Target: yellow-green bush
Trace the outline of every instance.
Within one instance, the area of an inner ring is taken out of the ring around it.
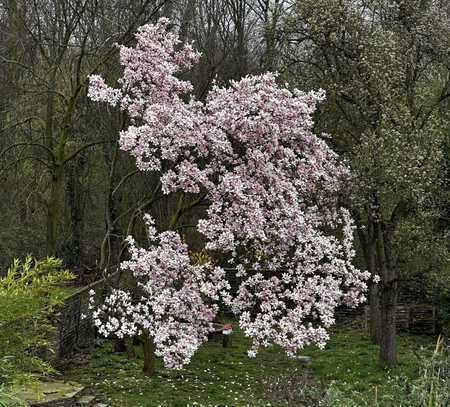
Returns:
[[[23,261],[16,259],[8,270],[6,276],[0,278],[0,344],[0,385],[12,385],[33,380],[37,377],[50,374],[54,369],[44,360],[43,355],[52,352],[50,339],[54,329],[50,318],[54,309],[63,299],[67,290],[62,284],[74,278],[73,274],[64,268],[61,260],[53,258],[38,260],[28,257]]]

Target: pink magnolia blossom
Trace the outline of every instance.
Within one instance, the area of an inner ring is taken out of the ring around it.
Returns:
[[[156,347],[156,355],[161,356],[166,366],[172,368],[179,368],[190,361],[191,357],[201,344],[207,340],[207,335],[214,330],[212,323],[217,314],[219,299],[230,302],[228,291],[230,287],[225,278],[225,270],[210,264],[196,265],[191,263],[187,246],[176,232],[168,231],[157,234],[152,218],[146,217],[151,246],[147,249],[139,248],[131,237],[129,240],[131,259],[122,263],[121,267],[132,272],[138,283],[138,295],[133,298],[132,294],[121,290],[113,290],[100,307],[93,312],[93,320],[100,333],[106,336],[114,335],[120,338],[137,335],[144,333],[152,337]]]
[[[324,91],[304,93],[279,87],[274,73],[247,77],[230,83],[227,88],[214,86],[204,103],[188,97],[193,85],[175,76],[197,61],[199,56],[190,45],[180,46],[178,38],[166,30],[168,21],[162,18],[157,24],[142,26],[136,36],[137,44],[134,48],[120,47],[120,62],[125,70],[118,89],[109,88],[99,76],[91,77],[90,98],[120,107],[128,113],[133,123],[119,135],[121,148],[133,156],[139,169],[159,172],[164,192],[205,193],[209,205],[206,216],[198,221],[197,229],[207,238],[206,250],[226,253],[242,283],[233,299],[226,293],[227,285],[222,269],[213,268],[213,272],[190,263],[187,248],[175,232],[157,233],[149,223],[150,236],[158,245],[147,249],[137,248],[131,238],[131,260],[121,266],[131,270],[140,282],[145,295],[141,303],[133,303],[125,293],[116,294],[109,310],[102,310],[104,316],[118,307],[135,322],[126,323],[109,320],[108,332],[124,332],[132,328],[148,330],[154,337],[158,351],[168,366],[179,367],[188,361],[194,351],[205,339],[217,309],[216,301],[221,297],[239,317],[240,328],[254,341],[248,355],[255,355],[259,347],[278,343],[290,356],[309,343],[323,346],[328,338],[327,330],[334,322],[334,309],[341,304],[355,306],[363,302],[369,274],[353,267],[353,223],[347,211],[338,207],[336,196],[349,172],[323,140],[313,133],[313,114],[319,101],[324,99]]]

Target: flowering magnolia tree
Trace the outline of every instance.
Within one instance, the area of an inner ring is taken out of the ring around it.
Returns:
[[[120,46],[120,62],[124,69],[119,88],[108,87],[100,76],[90,77],[89,97],[93,100],[105,102],[127,112],[132,124],[120,134],[120,147],[135,158],[139,170],[159,172],[163,193],[181,192],[194,195],[209,205],[206,214],[195,226],[205,239],[205,248],[212,255],[220,253],[236,271],[240,284],[236,293],[231,293],[224,270],[212,262],[200,265],[191,260],[188,247],[175,229],[158,233],[150,216],[145,217],[151,244],[149,248],[141,248],[129,237],[131,258],[121,268],[130,270],[139,283],[139,296],[116,289],[94,313],[94,321],[102,334],[121,337],[142,334],[150,336],[156,354],[163,357],[167,367],[179,368],[188,363],[192,355],[207,338],[218,311],[218,302],[225,303],[239,318],[240,327],[253,343],[248,355],[255,356],[260,346],[279,345],[291,356],[308,344],[323,346],[328,338],[327,330],[334,322],[334,309],[341,304],[355,306],[363,301],[369,275],[353,267],[353,224],[347,211],[337,205],[337,194],[349,173],[326,143],[312,132],[312,115],[324,95],[322,91],[305,93],[277,86],[275,73],[246,77],[224,88],[215,85],[203,103],[189,96],[193,85],[176,77],[196,62],[200,56],[189,44],[181,45],[176,35],[167,31],[168,20],[160,19],[157,24],[141,26],[136,35],[137,45],[132,48]]]

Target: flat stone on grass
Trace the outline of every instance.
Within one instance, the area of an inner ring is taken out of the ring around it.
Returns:
[[[85,388],[81,384],[73,382],[55,381],[49,381],[47,382],[41,382],[35,385],[21,388],[18,393],[18,397],[31,405],[29,406],[38,407],[63,405],[64,402],[74,399]]]

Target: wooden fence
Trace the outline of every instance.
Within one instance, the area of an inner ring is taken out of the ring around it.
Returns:
[[[92,345],[95,339],[95,332],[89,310],[89,305],[90,291],[94,290],[97,299],[104,295],[105,290],[112,285],[118,285],[121,275],[117,271],[105,277],[77,291],[67,298],[62,306],[58,310],[56,317],[58,327],[56,341],[56,354],[58,358],[64,358]]]
[[[437,334],[437,326],[436,307],[429,304],[398,304],[396,308],[396,324],[398,332],[405,331],[416,334]],[[368,328],[370,320],[369,306],[364,306],[364,316],[365,328]]]

